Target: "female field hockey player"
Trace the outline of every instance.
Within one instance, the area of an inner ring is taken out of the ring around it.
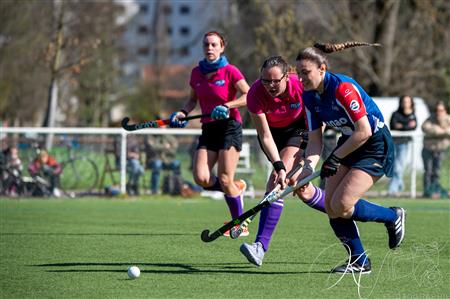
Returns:
[[[404,237],[405,229],[405,210],[397,207],[388,208],[375,204],[360,198],[370,187],[384,175],[392,176],[394,148],[392,139],[381,112],[370,96],[351,78],[341,74],[328,72],[328,62],[325,54],[357,46],[371,46],[372,44],[353,42],[347,42],[342,44],[318,44],[300,51],[296,59],[297,72],[304,85],[305,91],[303,98],[306,110],[309,133],[309,139],[305,157],[308,167],[304,167],[300,178],[312,173],[319,160],[322,143],[322,129],[323,123],[339,130],[342,134],[334,151],[323,163],[321,169],[321,177],[326,177],[325,194],[325,205],[332,229],[349,253],[349,260],[344,264],[333,269],[332,273],[371,273],[371,263],[364,250],[355,221],[371,221],[385,223],[389,237],[389,248],[394,249],[400,245]]]
[[[302,160],[304,148],[306,147],[307,137],[304,108],[302,99],[303,87],[296,74],[289,72],[289,66],[281,56],[273,56],[266,59],[261,68],[261,78],[253,83],[247,97],[247,106],[258,133],[258,139],[264,153],[273,165],[274,169],[266,185],[266,194],[273,190],[277,184],[281,184],[283,189],[286,185],[286,174]],[[240,249],[250,262],[256,265],[261,266],[264,255],[268,249],[271,238],[282,212],[284,204],[284,199],[280,199],[261,211],[258,233],[253,244],[242,244]],[[309,183],[296,194],[308,205],[320,211],[325,212],[323,190]]]
[[[244,77],[237,67],[228,63],[227,58],[223,55],[225,48],[224,38],[218,32],[212,31],[205,34],[203,40],[203,49],[205,58],[199,62],[199,65],[192,70],[190,81],[191,91],[189,99],[180,111],[172,113],[170,120],[170,127],[185,127],[188,122],[179,120],[187,116],[199,102],[202,114],[210,114],[210,117],[202,118],[202,133],[198,141],[197,149],[194,155],[193,173],[195,182],[207,190],[222,191],[233,219],[243,213],[243,195],[246,187],[244,180],[234,181],[234,177],[240,151],[242,147],[242,121],[241,116],[237,108],[246,105],[246,99],[249,86]],[[216,163],[218,164],[216,177],[211,171]],[[248,231],[243,231],[243,236],[248,235]],[[235,96],[240,93],[239,97]]]

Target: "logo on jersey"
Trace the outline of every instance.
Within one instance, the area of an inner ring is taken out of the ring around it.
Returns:
[[[346,89],[344,92],[344,98],[345,98],[353,92],[349,89]]]
[[[213,83],[217,86],[224,86],[225,84],[225,80],[218,80]]]
[[[291,109],[299,109],[301,105],[299,104],[301,103],[291,103],[290,106]]]
[[[328,126],[335,127],[343,127],[348,122],[346,118],[339,118],[341,119],[329,120],[325,122]]]
[[[360,106],[357,100],[353,100],[351,101],[349,106],[352,111],[356,111],[360,109]]]

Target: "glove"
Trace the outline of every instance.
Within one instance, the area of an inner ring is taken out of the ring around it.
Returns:
[[[219,105],[214,108],[211,114],[211,118],[215,120],[229,119],[229,108],[225,105]]]
[[[187,116],[183,113],[184,112],[178,111],[173,113],[172,113],[170,117],[170,122],[169,126],[172,128],[184,128],[187,126],[188,122],[189,121],[184,120],[180,120],[180,118],[183,118]]]
[[[320,176],[322,179],[335,175],[340,165],[340,163],[341,159],[336,156],[335,156],[333,152],[324,162],[322,165],[321,169]]]

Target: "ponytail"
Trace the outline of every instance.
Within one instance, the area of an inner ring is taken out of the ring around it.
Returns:
[[[315,43],[313,47],[309,47],[304,49],[300,51],[296,58],[296,61],[305,60],[309,60],[316,63],[319,66],[323,64],[328,68],[328,62],[327,58],[325,54],[327,53],[331,53],[343,50],[349,48],[361,46],[369,46],[380,47],[382,44],[375,43],[371,43],[352,41],[346,41],[348,42],[334,44],[332,43]]]

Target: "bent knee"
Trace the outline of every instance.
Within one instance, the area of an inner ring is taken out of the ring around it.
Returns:
[[[353,205],[344,204],[344,203],[337,201],[332,201],[329,206],[329,208],[330,212],[329,214],[327,210],[327,212],[330,216],[331,213],[333,217],[338,217],[348,219],[352,216],[353,210]]]
[[[298,198],[304,202],[307,202],[313,198],[315,194],[316,190],[314,186],[315,185],[309,184],[306,187],[297,189],[294,193],[298,196]]]
[[[210,183],[210,178],[205,176],[194,176],[194,180],[196,184],[200,186],[206,188],[204,187],[209,187]]]

